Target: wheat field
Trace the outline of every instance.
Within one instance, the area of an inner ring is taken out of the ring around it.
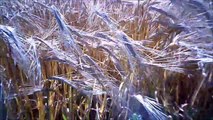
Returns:
[[[213,120],[213,4],[211,0],[95,0],[0,0],[0,120],[7,120],[120,120]]]

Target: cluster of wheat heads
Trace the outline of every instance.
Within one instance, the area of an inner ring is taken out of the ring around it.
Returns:
[[[6,1],[0,1],[1,12],[0,39],[1,50],[0,59],[1,67],[0,71],[1,85],[1,97],[4,93],[4,100],[6,104],[7,119],[37,119],[41,120],[46,119],[108,119],[161,120],[176,118],[188,119],[199,118],[199,113],[209,105],[211,105],[212,76],[213,72],[212,67],[213,55],[212,48],[213,44],[212,37],[212,14],[211,7],[207,2],[204,4],[194,0],[183,0],[179,1],[175,0],[168,1],[146,0],[143,1],[113,0],[23,0],[17,1],[10,0]],[[206,112],[211,111],[211,106]],[[195,109],[202,105],[201,109]]]

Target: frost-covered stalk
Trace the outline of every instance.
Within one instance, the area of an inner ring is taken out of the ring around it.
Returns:
[[[147,62],[144,58],[140,58],[135,49],[132,45],[131,41],[129,40],[127,35],[122,31],[117,28],[116,25],[108,15],[104,13],[98,12],[100,11],[95,11],[95,12],[107,25],[110,29],[110,30],[114,32],[116,37],[119,41],[122,51],[125,51],[126,54],[128,59],[128,62],[130,66],[130,73],[123,78],[124,82],[120,85],[119,90],[120,91],[118,101],[120,102],[121,106],[121,108],[125,108],[129,109],[131,105],[131,99],[133,99],[133,101],[137,103],[138,102],[142,104],[142,106],[140,106],[145,108],[143,112],[139,113],[139,115],[141,114],[145,119],[156,120],[163,120],[167,119],[167,115],[162,112],[162,109],[160,109],[160,104],[158,104],[155,100],[151,100],[151,98],[147,97],[148,96],[142,97],[144,95],[136,95],[133,84],[133,82],[137,79],[141,80],[146,77],[145,76],[144,72],[146,72],[146,68],[143,64]],[[132,115],[126,115],[130,113],[127,112],[124,118],[128,118]],[[139,71],[143,71],[143,72],[137,72]]]
[[[24,71],[27,76],[28,80],[29,78],[29,83],[26,83],[33,86],[39,85],[41,80],[41,66],[39,60],[39,58],[37,54],[37,50],[33,40],[30,40],[28,44],[30,44],[29,49],[26,45],[28,41],[25,41],[25,39],[17,35],[15,29],[11,27],[1,25],[0,27],[0,31],[4,41],[7,45],[8,47],[11,51],[11,55],[13,59],[15,64],[16,64]]]

